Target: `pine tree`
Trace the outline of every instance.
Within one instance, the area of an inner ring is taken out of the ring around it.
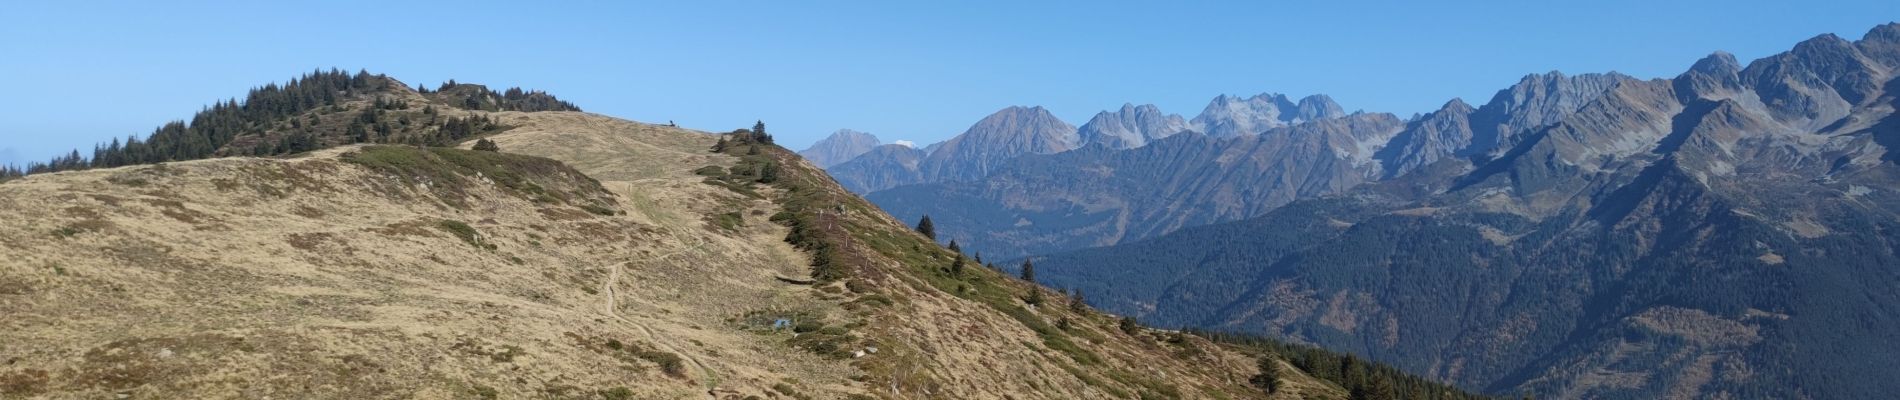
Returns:
[[[765,125],[761,120],[756,123],[752,130],[752,134],[757,142],[767,144],[772,144],[774,139],[765,131]]]
[[[718,140],[712,148],[712,151],[716,153],[721,153],[725,151],[728,146],[728,140],[725,135],[721,135]]]
[[[1258,361],[1258,365],[1259,373],[1250,379],[1250,383],[1270,394],[1277,392],[1280,387],[1281,368],[1278,361],[1272,355],[1263,355]]]
[[[759,176],[756,182],[769,184],[778,181],[779,169],[776,163],[766,163],[760,167]]]
[[[1069,306],[1070,310],[1077,313],[1081,313],[1087,311],[1087,306],[1086,301],[1082,293],[1078,288],[1071,293]]]
[[[760,151],[759,146],[755,144],[755,145],[750,146],[749,151],[748,149],[747,155],[759,155]]]
[[[1371,379],[1367,382],[1365,391],[1367,399],[1374,400],[1398,400],[1397,392],[1391,381],[1388,377],[1381,376],[1375,379]]]
[[[1119,323],[1119,329],[1131,335],[1139,332],[1140,327],[1137,320],[1132,316],[1124,316]]]
[[[478,151],[498,152],[499,150],[498,144],[485,138],[483,139],[479,139],[474,145],[472,149]]]
[[[965,257],[960,254],[957,254],[952,263],[950,269],[952,275],[957,276],[962,275],[966,262]]]
[[[947,246],[948,250],[949,250],[960,255],[962,254],[960,246],[956,240],[952,239]]]
[[[1032,286],[1027,296],[1024,300],[1027,304],[1034,306],[1040,306],[1044,301],[1044,296],[1040,287],[1038,286]]]
[[[920,220],[916,226],[916,231],[928,238],[935,240],[936,236],[934,224],[928,215],[924,215]]]
[[[355,142],[370,142],[371,138],[367,129],[360,121],[354,121],[347,127],[347,136],[355,140]]]
[[[1022,265],[1020,275],[1022,280],[1027,281],[1032,283],[1036,282],[1034,266],[1032,261],[1026,259]]]

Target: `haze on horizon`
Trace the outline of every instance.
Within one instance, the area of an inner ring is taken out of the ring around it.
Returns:
[[[849,128],[922,145],[949,138],[986,114],[1010,105],[1043,105],[1074,125],[1125,102],[1157,104],[1166,112],[1193,116],[1216,94],[1329,94],[1347,109],[1408,114],[1430,110],[1455,96],[1477,105],[1524,74],[1556,70],[1572,73],[1619,71],[1640,78],[1672,76],[1711,51],[1729,51],[1746,63],[1824,31],[1855,40],[1868,27],[1900,17],[1900,2],[1851,0],[1825,6],[1767,1],[1698,1],[1661,5],[1632,1],[1582,2],[1563,5],[1471,2],[1443,3],[1260,4],[1251,2],[1018,4],[1005,2],[939,4],[831,3],[819,6],[774,3],[550,5],[494,3],[333,4],[322,7],[220,1],[187,5],[31,3],[10,5],[0,29],[0,83],[17,94],[0,99],[0,164],[36,161],[117,137],[146,134],[164,122],[187,117],[203,105],[318,68],[364,69],[431,86],[446,80],[545,90],[594,113],[720,131],[763,119],[789,147],[802,147],[837,129]]]

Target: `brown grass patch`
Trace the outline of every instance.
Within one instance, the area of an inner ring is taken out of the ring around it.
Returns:
[[[305,233],[291,234],[285,241],[295,248],[308,251],[314,251],[325,242],[337,240],[334,235],[328,233],[319,232],[315,233]]]
[[[327,215],[325,212],[308,206],[300,205],[291,211],[293,214],[307,218],[318,219]]]
[[[430,231],[435,224],[428,221],[406,221],[401,223],[390,224],[382,228],[370,229],[370,231],[384,235],[393,237],[404,236],[427,237],[438,237]]]
[[[154,199],[148,198],[141,201],[160,209],[161,214],[179,221],[194,225],[198,224],[204,220],[211,219],[207,214],[187,208],[183,203],[175,200],[163,199]]]
[[[25,370],[0,373],[0,394],[17,395],[29,397],[46,393],[49,386],[48,371],[37,369],[25,369]]]
[[[537,210],[545,217],[551,220],[558,221],[571,221],[589,219],[593,218],[595,214],[579,210],[567,208],[550,207],[548,208],[541,208]]]

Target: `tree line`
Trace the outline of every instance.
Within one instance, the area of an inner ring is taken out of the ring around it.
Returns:
[[[354,74],[335,69],[313,71],[280,85],[275,83],[251,89],[242,102],[234,98],[214,104],[196,113],[189,121],[174,121],[164,124],[142,139],[135,135],[95,145],[90,158],[83,157],[78,150],[45,162],[32,162],[21,168],[9,167],[5,169],[21,174],[29,174],[210,158],[239,136],[251,134],[261,135],[276,123],[320,107],[335,106],[340,102],[364,93],[386,89],[391,81],[385,76],[360,71]]]
[[[310,72],[281,84],[273,83],[251,89],[242,101],[235,98],[213,103],[189,119],[165,123],[146,136],[133,135],[95,145],[89,154],[77,149],[46,161],[0,166],[0,181],[31,174],[201,159],[227,155],[265,156],[297,153],[350,143],[392,143],[441,146],[451,145],[465,139],[505,129],[499,122],[482,115],[442,118],[435,105],[427,105],[417,115],[409,101],[383,95],[399,87],[386,75],[330,69]],[[581,111],[578,107],[544,92],[511,88],[499,93],[481,86],[450,81],[433,90],[419,84],[415,90],[449,105],[484,111]],[[347,110],[343,103],[372,95],[372,103],[354,115],[330,116]]]

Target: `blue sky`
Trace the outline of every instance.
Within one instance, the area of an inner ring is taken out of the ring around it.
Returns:
[[[1012,105],[1044,105],[1074,125],[1125,102],[1150,103],[1191,118],[1216,94],[1327,93],[1348,108],[1411,114],[1431,110],[1454,96],[1479,103],[1525,74],[1554,70],[1570,73],[1618,71],[1645,78],[1673,76],[1710,51],[1727,50],[1747,62],[1824,32],[1855,39],[1879,23],[1900,20],[1900,1],[1774,1],[1400,2],[976,2],[479,2],[338,2],[298,5],[285,2],[9,2],[0,17],[0,119],[0,163],[36,160],[114,137],[146,133],[164,121],[185,118],[206,104],[316,68],[368,69],[415,84],[457,81],[545,89],[592,112],[708,130],[739,128],[761,118],[784,143],[800,148],[840,127],[925,143],[946,139],[996,109]]]

